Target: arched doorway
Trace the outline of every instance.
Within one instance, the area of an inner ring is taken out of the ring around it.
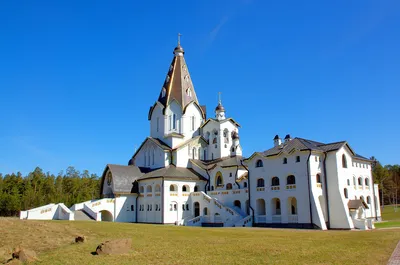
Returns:
[[[197,217],[200,215],[200,207],[199,202],[195,202],[194,205],[194,216]]]
[[[241,202],[239,200],[235,200],[234,202],[234,206],[240,208],[241,210]]]
[[[111,221],[113,221],[113,216],[109,211],[105,210],[101,211],[100,210],[101,216],[101,221],[113,222]]]

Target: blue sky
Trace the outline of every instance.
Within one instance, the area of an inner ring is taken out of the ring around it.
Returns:
[[[38,166],[55,174],[71,165],[100,175],[107,163],[126,164],[135,150],[149,134],[148,110],[157,98],[173,55],[178,32],[183,34],[181,42],[186,52],[185,56],[200,103],[208,107],[208,117],[213,117],[219,90],[228,115],[241,123],[240,137],[245,156],[270,148],[275,134],[282,136],[289,133],[293,136],[324,142],[347,140],[356,152],[367,157],[374,155],[384,164],[399,164],[400,96],[400,1],[279,1],[243,0],[205,1],[1,1],[0,9],[0,173],[21,171],[24,175]]]

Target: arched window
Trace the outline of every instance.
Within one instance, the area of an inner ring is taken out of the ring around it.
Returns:
[[[198,191],[198,187],[197,184],[194,188],[194,192],[197,192]]]
[[[244,182],[244,188],[247,188],[247,182]]]
[[[160,192],[160,185],[158,184],[156,184],[155,188],[155,192]]]
[[[152,192],[152,186],[150,185],[149,184],[146,188],[146,192]]]
[[[365,186],[369,186],[369,180],[367,176],[365,179]]]
[[[235,200],[234,202],[234,206],[240,208],[241,208],[241,202],[239,200]]]
[[[231,190],[232,188],[232,184],[230,183],[229,182],[226,186],[227,191],[228,190]]]
[[[358,180],[358,185],[361,186],[362,186],[363,182],[361,177],[359,177]]]
[[[170,187],[170,191],[173,192],[177,191],[177,189],[176,185],[171,184]]]
[[[192,152],[192,158],[195,159],[196,157],[196,149],[197,148],[193,147]]]
[[[140,193],[144,193],[144,186],[140,186],[139,191]]]
[[[343,154],[342,157],[342,166],[343,168],[347,168],[347,160],[345,154]]]
[[[317,174],[316,177],[316,181],[317,183],[321,183],[321,179],[320,174]]]
[[[229,132],[226,128],[223,132],[224,142],[225,143],[229,143]]]
[[[258,180],[257,178],[257,187],[264,187],[265,185],[264,179],[263,178],[259,178]]]
[[[367,196],[367,204],[371,204],[371,197],[369,196]]]
[[[290,199],[289,200],[289,204],[290,208],[289,210],[292,216],[293,215],[297,215],[297,199],[293,197]]]
[[[221,172],[217,172],[216,174],[215,181],[217,187],[222,186],[223,186],[223,178]]]
[[[176,128],[176,114],[173,114],[172,128],[175,130]]]
[[[256,211],[257,215],[266,215],[266,213],[265,200],[263,199],[257,199],[256,204]]]
[[[263,167],[263,163],[262,160],[257,160],[256,165],[256,167]]]
[[[272,201],[271,205],[272,207],[272,214],[275,215],[281,215],[281,208],[280,199],[278,198],[273,198]]]
[[[205,148],[203,151],[203,160],[207,160],[207,152]]]
[[[182,204],[182,210],[185,211],[185,204]]]
[[[203,215],[206,216],[208,215],[208,210],[206,206],[203,210]]]
[[[347,179],[347,185],[350,186],[350,179]]]
[[[190,192],[190,187],[188,185],[184,185],[183,187],[182,185],[182,192]]]
[[[347,200],[348,196],[348,193],[347,188],[344,188],[344,196]]]
[[[186,204],[186,210],[189,211],[189,204]]]
[[[273,177],[271,181],[271,186],[279,186],[280,185],[279,180],[279,178],[277,177]]]
[[[287,178],[287,185],[291,185],[295,184],[295,176],[291,175],[290,174]]]
[[[214,186],[211,186],[211,191],[214,191]]]
[[[287,164],[287,158],[285,158],[287,157],[283,158],[283,164]]]

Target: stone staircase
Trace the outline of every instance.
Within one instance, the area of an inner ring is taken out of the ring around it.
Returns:
[[[74,212],[74,216],[76,221],[96,221],[92,218],[82,210],[77,210],[75,211]]]

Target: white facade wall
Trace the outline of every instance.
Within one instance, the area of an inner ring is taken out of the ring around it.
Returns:
[[[193,205],[189,199],[190,192],[194,192],[194,187],[201,183],[194,181],[188,181],[168,180],[164,180],[164,223],[173,223],[181,221],[182,219],[194,217],[194,212]],[[184,185],[189,186],[189,191],[183,192],[182,189]],[[174,184],[176,191],[170,191],[170,186]],[[185,210],[183,210],[183,205],[185,206]],[[188,211],[186,205],[188,205]]]
[[[157,178],[153,179],[144,180],[140,181],[139,186],[139,194],[136,211],[137,211],[137,222],[156,223],[162,223],[162,178]]]
[[[163,139],[165,130],[166,123],[165,118],[162,112],[163,106],[159,103],[157,102],[152,112],[150,123],[150,136],[154,138]]]
[[[307,224],[311,223],[310,216],[310,204],[308,188],[307,161],[309,152],[296,152],[289,155],[282,155],[275,157],[268,158],[256,156],[247,162],[250,174],[249,174],[251,194],[251,205],[255,212],[255,219],[256,223],[300,223]],[[291,175],[295,176],[295,187],[292,185],[287,185],[287,177]],[[272,177],[279,177],[279,186],[272,186]],[[264,179],[264,187],[257,187],[257,179]],[[291,204],[294,197],[296,201],[294,214],[292,214],[292,209]],[[280,213],[279,215],[276,206],[276,199],[280,200]],[[262,167],[256,167],[257,160],[264,162]],[[300,162],[296,162],[296,156],[300,156]],[[287,158],[287,164],[283,164],[283,158]]]
[[[226,157],[231,155],[231,149],[233,145],[233,141],[231,135],[234,130],[238,131],[237,126],[230,121],[226,119],[221,121],[210,120],[202,129],[202,134],[205,139],[209,141],[207,152],[207,160],[218,159],[216,158]],[[225,142],[224,135],[224,131],[227,131],[227,136],[228,142]],[[216,143],[213,142],[216,137]],[[217,134],[216,136],[215,131]]]

